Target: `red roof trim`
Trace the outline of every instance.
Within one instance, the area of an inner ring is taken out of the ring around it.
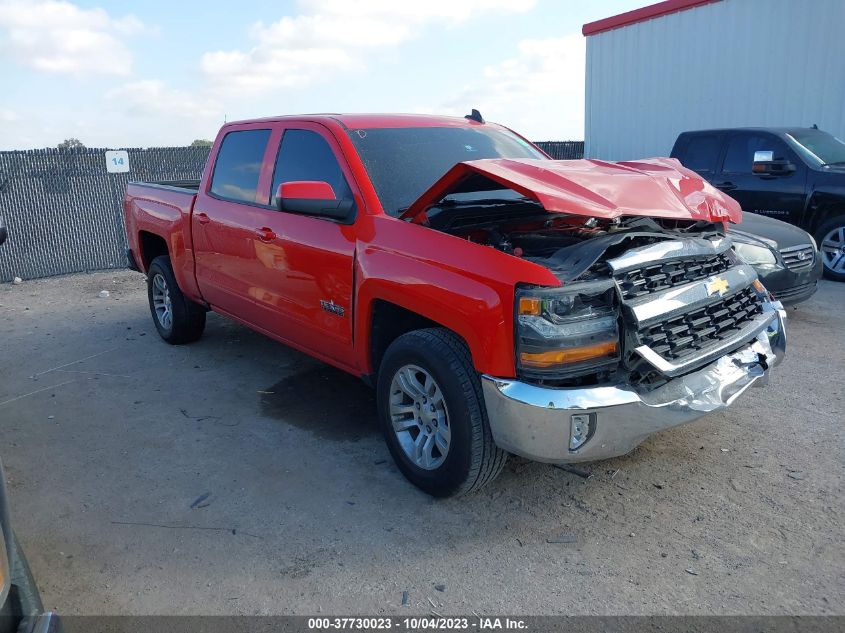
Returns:
[[[586,24],[582,27],[582,35],[588,36],[673,13],[715,2],[720,0],[666,0],[661,2]]]

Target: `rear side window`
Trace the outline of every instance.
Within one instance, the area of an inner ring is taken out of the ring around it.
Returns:
[[[337,159],[327,141],[318,133],[308,130],[289,129],[284,132],[275,167],[272,190],[273,204],[276,204],[276,194],[281,183],[295,181],[323,181],[331,185],[337,199],[353,199],[352,192],[345,178]]]
[[[256,203],[256,196],[262,163],[270,135],[270,130],[261,130],[230,131],[224,138],[218,153],[211,184],[211,193],[217,197],[240,202]]]
[[[774,160],[787,159],[785,143],[770,135],[757,135],[741,134],[732,137],[729,142],[722,169],[723,173],[752,173],[752,167],[755,151],[772,151]]]
[[[721,145],[721,137],[716,135],[697,135],[689,138],[686,149],[681,155],[681,161],[684,166],[697,172],[714,172]]]

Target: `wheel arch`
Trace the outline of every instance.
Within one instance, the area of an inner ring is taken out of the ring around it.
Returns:
[[[830,219],[839,216],[845,216],[845,191],[819,189],[812,193],[809,200],[803,228],[815,237],[820,226]]]
[[[149,270],[150,265],[155,258],[161,256],[169,256],[169,251],[167,242],[165,238],[157,234],[142,229],[138,234],[138,241],[140,252],[139,264],[142,265],[145,272]]]
[[[435,327],[445,328],[466,342],[464,338],[446,326],[418,313],[392,302],[379,298],[373,300],[370,305],[369,328],[369,340],[367,348],[369,372],[373,378],[377,375],[385,354],[391,343],[404,334],[412,331]]]
[[[504,316],[505,310],[510,311],[511,306],[503,306],[497,294],[488,287],[478,283],[477,294],[460,294],[447,290],[448,284],[427,287],[433,291],[423,299],[418,292],[408,292],[408,286],[387,282],[381,283],[371,280],[360,287],[357,297],[355,339],[362,374],[367,378],[375,378],[383,353],[395,338],[408,331],[430,327],[442,327],[458,336],[468,348],[476,371],[506,377],[514,371],[513,332],[504,325],[509,322]],[[395,324],[388,323],[391,317],[396,319]]]

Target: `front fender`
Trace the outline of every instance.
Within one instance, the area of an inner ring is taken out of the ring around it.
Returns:
[[[841,213],[845,213],[845,187],[833,185],[824,185],[815,187],[810,195],[806,210],[804,225],[805,230],[814,233],[818,226],[823,222],[830,217],[827,212],[832,208],[841,210]]]
[[[373,370],[369,350],[374,300],[384,300],[424,317],[453,331],[464,339],[470,350],[475,368],[480,372],[504,377],[515,376],[513,316],[515,287],[519,282],[547,286],[559,286],[560,282],[549,270],[537,264],[422,226],[383,216],[372,219],[366,233],[371,240],[358,244],[356,266],[356,303],[355,344],[362,373],[370,374]]]
[[[372,360],[366,352],[369,348],[373,308],[376,300],[387,301],[426,318],[453,331],[464,339],[470,350],[476,370],[483,372],[508,376],[514,372],[512,315],[513,307],[513,289],[497,288],[433,264],[419,261],[400,254],[374,250],[363,254],[359,259],[360,278],[356,319],[356,344],[362,351],[358,358],[365,359],[364,373],[373,373]],[[377,271],[390,271],[389,277]]]

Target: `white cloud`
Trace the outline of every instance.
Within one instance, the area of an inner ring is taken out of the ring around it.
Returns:
[[[517,56],[483,68],[483,80],[472,83],[454,97],[435,108],[423,106],[418,111],[440,111],[458,115],[466,113],[470,107],[477,107],[486,118],[502,123],[535,140],[560,139],[582,140],[584,121],[584,90],[585,46],[584,39],[579,33],[561,38],[527,39],[519,42]]]
[[[83,9],[69,2],[48,0],[31,2],[23,0],[0,0],[0,53],[22,65],[44,72],[79,75],[92,74],[125,75],[130,72],[132,61],[131,53],[121,39],[141,32],[145,29],[140,20],[132,15],[114,18],[101,8]]]
[[[110,91],[106,95],[117,107],[134,116],[143,117],[197,119],[222,119],[222,110],[219,104],[187,91],[169,88],[165,82],[158,80],[142,80],[127,83]]]
[[[250,37],[254,43],[251,49],[207,52],[202,58],[201,68],[217,87],[236,94],[243,91],[260,92],[280,87],[302,86],[320,79],[327,80],[333,72],[364,69],[366,56],[418,37],[423,29],[434,22],[452,27],[478,14],[493,12],[523,12],[534,6],[534,0],[430,0],[422,3],[391,0],[368,0],[364,3],[344,0],[303,0],[300,4],[304,12],[296,16],[286,16],[269,25],[259,22],[250,28]]]

